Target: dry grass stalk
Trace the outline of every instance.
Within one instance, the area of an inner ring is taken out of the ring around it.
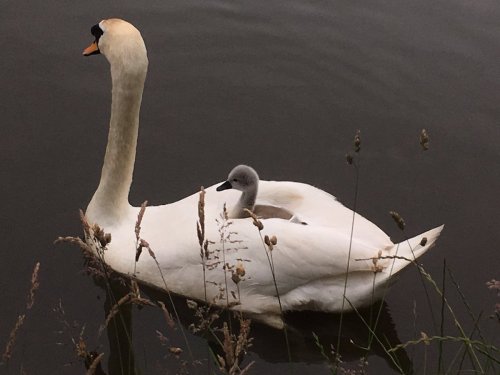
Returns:
[[[405,222],[399,213],[398,213],[394,211],[391,211],[389,212],[391,216],[396,223],[399,229],[403,231],[405,228]]]
[[[36,290],[38,290],[40,284],[39,283],[39,278],[40,262],[37,262],[33,270],[31,281],[31,287],[28,296],[28,301],[26,307],[28,310],[32,308],[34,304],[35,300],[34,299]]]
[[[54,244],[65,243],[75,244],[83,251],[88,271],[98,277],[104,276],[104,273],[111,270],[103,261],[104,253],[106,247],[111,241],[111,233],[106,233],[95,223],[92,227],[89,223],[83,211],[80,208],[79,214],[84,234],[84,239],[77,237],[67,236],[69,237],[58,237],[54,242]],[[95,246],[95,252],[91,244],[91,240]],[[101,259],[96,257],[96,253]]]
[[[486,283],[488,289],[497,291],[497,296],[500,297],[500,281],[493,279],[492,280]],[[495,306],[494,311],[494,315],[491,316],[491,318],[496,318],[500,323],[500,303],[496,303]]]
[[[134,304],[140,306],[156,306],[149,300],[141,297],[139,288],[137,283],[133,279],[131,282],[131,291],[127,294],[118,300],[116,304],[114,304],[107,316],[105,321],[99,329],[99,335],[101,335],[103,331],[108,325],[111,320],[120,312],[120,308],[124,305],[129,303]]]
[[[497,292],[497,296],[500,296],[500,281],[493,279],[492,280],[487,282],[486,284],[490,290],[496,290]]]
[[[361,149],[361,147],[360,130],[358,129],[355,134],[354,139],[354,151],[357,153],[359,153]]]
[[[275,245],[277,245],[277,240],[276,236],[269,237],[268,235],[265,235],[264,240],[265,243],[268,247],[269,251],[272,251]]]
[[[135,226],[135,231],[136,239],[139,240],[141,228],[142,218],[143,220],[144,215],[148,202],[146,199],[141,205],[141,206],[137,219]]]
[[[203,257],[203,253],[202,249],[201,249],[205,240],[205,210],[204,212],[205,204],[205,195],[206,193],[203,187],[201,185],[200,190],[198,204],[198,213],[197,232],[200,248]]]
[[[239,295],[239,284],[243,279],[245,272],[243,262],[250,262],[250,259],[240,258],[235,258],[235,263],[231,263],[226,260],[226,255],[232,253],[247,249],[247,247],[241,245],[243,241],[233,238],[239,234],[230,229],[233,224],[229,217],[226,204],[225,203],[219,217],[216,221],[218,228],[220,247],[213,250],[208,253],[209,256],[207,265],[207,269],[211,271],[222,265],[222,270],[224,273],[224,285],[214,282],[206,281],[219,288],[218,294],[216,294],[210,303],[217,304],[219,300],[225,300],[227,310],[240,304]],[[230,273],[231,279],[238,290],[229,290],[228,279]],[[233,296],[234,301],[230,301],[230,295]],[[231,330],[231,323],[229,323]]]
[[[156,331],[157,337],[162,345],[166,345],[167,344],[169,340],[168,339],[161,331],[157,330]]]
[[[146,199],[141,205],[140,211],[139,211],[134,230],[136,238],[136,252],[135,263],[137,263],[138,262],[144,246],[143,241],[146,242],[140,238],[141,224],[144,216],[148,201]],[[136,265],[134,265],[134,276],[136,272]]]
[[[194,311],[194,316],[198,319],[197,323],[191,323],[188,328],[191,332],[195,334],[199,332],[207,332],[215,321],[220,318],[218,314],[214,309],[213,311],[213,306],[209,305],[203,306],[198,306],[197,302],[190,300],[186,300],[188,308]]]
[[[246,208],[244,208],[244,211],[248,213],[251,218],[252,216],[253,221],[253,225],[257,227],[259,231],[262,231],[264,228],[263,224],[255,214],[254,212]]]
[[[206,269],[207,267],[206,263],[209,257],[208,246],[209,241],[205,240],[205,194],[206,194],[202,185],[200,189],[198,204],[198,220],[196,225],[197,233],[198,240],[200,248],[200,257],[202,261],[203,277],[203,282],[204,294],[205,302],[208,302],[207,299]]]
[[[130,302],[132,298],[132,293],[128,293],[117,301],[117,303],[113,305],[108,314],[104,323],[103,323],[99,329],[99,335],[101,335],[104,330],[108,325],[113,318],[120,312],[120,307]]]
[[[169,289],[159,263],[157,259],[155,254],[146,240],[140,238],[140,246],[147,248],[149,254],[154,260],[161,278],[163,282],[165,290],[168,296],[173,309],[175,315],[178,322],[181,322],[178,314],[173,300]],[[134,281],[132,281],[132,285],[135,289],[134,293],[134,297],[130,301],[130,302],[141,305],[146,305],[155,306],[152,302],[146,299],[141,298],[139,294],[139,289],[137,283]],[[191,359],[194,360],[187,338],[181,324],[179,326],[183,336],[190,355]]]
[[[58,237],[53,244],[68,243],[79,246],[83,253],[86,265],[86,271],[93,276],[100,278],[105,278],[110,276],[108,275],[116,275],[108,265],[104,261],[104,254],[107,249],[107,245],[111,242],[111,233],[106,233],[95,223],[92,227],[89,223],[82,210],[79,210],[80,218],[84,234],[84,238],[74,237],[70,236],[64,237]]]
[[[169,347],[169,352],[177,356],[180,356],[178,355],[182,354],[183,350],[181,348],[177,347]]]
[[[4,352],[2,356],[2,360],[6,363],[11,357],[17,335],[25,320],[27,314],[22,314],[18,316],[18,317],[15,325],[11,331]],[[26,310],[30,310],[33,306],[35,301],[35,293],[38,289],[40,285],[39,282],[39,278],[40,262],[37,262],[34,267],[31,278],[31,285],[28,296],[26,306]]]
[[[90,365],[88,367],[88,371],[87,369],[86,375],[92,375],[96,374],[96,370],[100,367],[100,363],[102,360],[104,356],[104,353],[100,353],[102,354],[88,356],[91,361]],[[100,370],[100,373],[102,373],[102,370]]]
[[[239,374],[239,375],[247,373],[254,362],[249,363],[245,368],[240,368],[241,363],[247,350],[251,345],[252,338],[249,337],[251,321],[240,318],[240,331],[237,337],[231,333],[226,322],[224,322],[222,330],[224,338],[223,340],[222,347],[224,353],[224,357],[218,355],[219,367],[222,372],[226,374],[233,375]]]
[[[83,210],[80,209],[79,212],[80,220],[82,224],[83,229],[85,234],[89,234],[90,232],[90,225],[83,211]]]
[[[379,273],[383,271],[384,267],[378,264],[379,258],[380,260],[382,256],[382,252],[383,251],[379,250],[377,257],[373,257],[372,260],[373,265],[372,267],[372,271],[375,273]]]
[[[173,329],[175,327],[175,323],[172,316],[168,310],[163,302],[159,301],[158,302],[162,310],[163,314],[168,326]]]
[[[65,237],[59,237],[54,241],[54,245],[56,245],[62,243],[67,243],[76,245],[80,247],[82,251],[83,251],[88,254],[92,254],[93,256],[92,250],[88,244],[84,242],[81,238],[77,237],[74,237],[69,236]]]
[[[228,229],[232,223],[229,219],[226,204],[224,203],[222,212],[221,217],[221,221],[218,221],[218,229],[220,237],[220,243],[222,247],[222,254],[224,278],[224,295],[225,296],[221,297],[226,299],[226,306],[229,310],[229,292],[227,280],[227,272],[230,272],[232,267],[226,262],[226,242],[230,241],[230,237],[232,233]]]
[[[16,323],[12,330],[11,330],[7,344],[3,354],[2,357],[3,362],[6,363],[10,360],[16,339],[18,331],[22,326],[26,317],[25,314],[23,314],[18,316]]]
[[[419,139],[422,150],[425,151],[429,149],[429,143],[430,139],[428,134],[425,128],[421,130],[421,131]]]
[[[90,357],[89,356],[89,352],[87,350],[87,346],[85,341],[83,337],[84,332],[84,328],[83,327],[78,338],[78,341],[75,341],[72,337],[72,341],[75,347],[75,351],[77,356],[85,360]]]
[[[401,349],[404,349],[411,345],[417,345],[422,343],[429,346],[433,342],[455,342],[462,343],[468,346],[474,347],[484,354],[484,353],[491,352],[500,353],[500,349],[492,345],[487,344],[482,341],[476,340],[472,340],[467,337],[453,336],[429,336],[423,332],[421,332],[421,337],[415,340],[411,340],[388,349],[388,352],[391,353]],[[496,358],[490,358],[496,361],[494,362],[500,363]],[[479,373],[485,373],[483,371]]]

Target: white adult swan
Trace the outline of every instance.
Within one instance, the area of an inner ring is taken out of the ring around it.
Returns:
[[[357,307],[368,304],[381,297],[389,280],[409,263],[399,259],[380,259],[377,264],[384,267],[381,272],[374,274],[372,260],[355,261],[364,258],[397,255],[409,258],[419,257],[433,245],[443,227],[438,227],[399,244],[393,244],[385,233],[374,224],[357,214],[351,240],[352,211],[340,204],[332,195],[306,184],[290,182],[261,181],[257,203],[282,207],[303,217],[309,225],[298,225],[282,219],[264,219],[262,234],[277,235],[278,244],[273,251],[275,272],[283,310],[301,310],[305,309],[336,312],[342,309],[344,282],[348,275],[346,295],[350,302]],[[110,62],[113,89],[109,136],[99,185],[86,211],[88,220],[99,225],[113,236],[105,255],[105,261],[118,272],[131,275],[134,270],[136,240],[134,230],[139,208],[131,206],[128,201],[134,166],[139,120],[139,112],[148,63],[146,48],[139,32],[134,26],[122,20],[108,18],[90,29],[96,41],[84,51],[85,56],[102,52]],[[250,313],[275,326],[282,325],[277,297],[265,250],[257,229],[250,218],[234,219],[230,230],[237,233],[232,238],[241,241],[239,250],[230,249],[234,244],[225,243],[225,261],[234,266],[241,258],[247,273],[239,283],[239,304],[230,292],[228,301],[217,299],[220,286],[224,286],[225,276],[221,265],[208,268],[204,283],[200,249],[195,228],[198,217],[198,193],[171,204],[147,208],[142,223],[141,237],[148,241],[155,253],[169,289],[182,295],[201,300],[205,299],[205,288],[209,301]],[[224,204],[235,206],[240,194],[233,190],[216,192],[216,185],[206,189],[205,204],[206,238],[217,242],[208,248],[213,251],[222,249],[218,223]],[[145,283],[164,288],[164,283],[153,259],[143,254],[137,265],[136,276]],[[236,288],[229,276],[228,288],[234,292]],[[351,251],[349,272],[346,276],[349,247]],[[345,303],[345,308],[349,310],[351,304]]]

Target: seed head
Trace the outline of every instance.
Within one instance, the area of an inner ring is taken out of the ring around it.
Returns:
[[[390,214],[398,226],[400,230],[404,230],[405,228],[405,222],[401,216],[400,215],[400,214],[394,211],[390,211]]]
[[[429,143],[430,139],[427,132],[425,128],[421,130],[420,137],[420,144],[424,152],[425,151],[429,149]]]
[[[235,272],[233,272],[232,275],[232,281],[236,284],[238,284],[241,280],[240,276]]]
[[[259,229],[257,230],[262,231],[264,227],[262,223],[256,215],[250,210],[245,208],[244,211],[248,213],[253,220],[253,225],[254,225]]]
[[[244,276],[246,272],[242,262],[240,261],[239,261],[236,266],[236,274],[242,277]]]
[[[354,151],[359,154],[361,142],[360,136],[360,132],[359,128],[356,132],[354,139]]]
[[[169,349],[170,353],[174,354],[174,355],[178,356],[184,351],[181,348],[177,347],[170,347]]]
[[[430,339],[428,335],[424,332],[421,332],[421,339],[424,343],[426,345],[430,345]]]
[[[271,242],[271,244],[276,245],[277,245],[277,237],[273,235],[270,240]]]
[[[277,240],[275,236],[272,236],[270,239],[268,235],[265,235],[264,240],[265,243],[268,247],[269,251],[272,251],[274,247],[274,246],[277,242]]]
[[[256,220],[252,223],[259,229],[257,230],[262,231],[264,227],[261,221],[260,220]]]

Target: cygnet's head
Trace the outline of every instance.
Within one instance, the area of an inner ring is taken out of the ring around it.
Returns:
[[[146,48],[141,34],[133,25],[126,21],[114,18],[104,20],[91,27],[91,33],[95,38],[93,43],[83,51],[83,56],[88,56],[102,53],[112,65],[115,64],[127,67],[134,66],[140,69],[147,68],[148,62]]]
[[[242,191],[246,191],[257,188],[259,180],[257,172],[252,168],[246,165],[238,165],[229,173],[227,181],[222,184],[215,190],[220,191],[228,189],[234,189]]]

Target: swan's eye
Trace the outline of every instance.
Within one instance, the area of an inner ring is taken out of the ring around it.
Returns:
[[[234,182],[238,182],[238,179],[234,178],[233,179],[232,181]]]

